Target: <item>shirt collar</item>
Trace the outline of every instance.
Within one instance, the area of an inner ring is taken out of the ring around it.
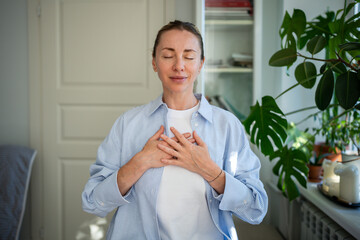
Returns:
[[[212,123],[212,108],[211,106],[203,95],[198,93],[196,93],[194,94],[197,99],[200,100],[200,104],[198,112],[208,121],[211,123]],[[162,101],[163,94],[160,95],[160,96],[151,102],[148,110],[147,116],[149,116],[153,114],[155,112],[163,105],[167,108],[167,105]]]

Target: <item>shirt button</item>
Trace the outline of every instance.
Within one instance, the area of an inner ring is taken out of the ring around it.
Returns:
[[[247,205],[247,201],[245,199],[243,202],[244,205]]]
[[[103,206],[104,206],[104,204],[101,200],[100,205]]]
[[[196,113],[195,116],[196,118],[198,115],[198,113]]]
[[[194,126],[197,127],[198,127],[198,123],[195,123]]]

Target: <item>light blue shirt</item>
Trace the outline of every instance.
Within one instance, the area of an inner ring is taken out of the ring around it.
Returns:
[[[107,239],[160,239],[156,207],[158,190],[164,168],[153,168],[146,171],[143,175],[132,187],[125,196],[121,195],[117,183],[117,171],[137,153],[141,151],[148,139],[158,131],[162,124],[167,129],[167,115],[168,107],[162,100],[162,95],[148,104],[137,107],[123,114],[117,119],[110,132],[98,149],[97,160],[90,168],[90,177],[82,194],[83,210],[104,218],[108,213],[117,208],[107,233]],[[231,113],[209,104],[203,96],[196,94],[197,99],[201,99],[199,110],[192,115],[191,126],[207,145],[212,160],[224,170],[226,180],[224,193],[219,195],[205,180],[206,190],[206,199],[211,216],[216,226],[226,239],[238,239],[232,218],[232,214],[251,224],[259,224],[267,213],[268,199],[262,183],[259,179],[260,161],[251,150],[243,127],[239,120]]]

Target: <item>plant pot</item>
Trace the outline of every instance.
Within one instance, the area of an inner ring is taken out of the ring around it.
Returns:
[[[322,178],[321,174],[322,172],[322,166],[314,165],[308,165],[309,171],[308,176],[308,180],[311,182],[321,182]]]
[[[319,156],[323,154],[329,153],[331,154],[319,160],[320,165],[323,162],[324,158],[331,160],[332,162],[336,161],[340,162],[342,161],[342,157],[340,149],[336,148],[335,154],[334,152],[329,145],[327,145],[323,142],[319,143],[314,144],[314,148],[313,151],[315,152],[316,156]]]

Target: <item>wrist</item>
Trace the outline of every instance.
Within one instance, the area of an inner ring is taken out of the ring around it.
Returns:
[[[224,170],[220,169],[220,172],[217,174],[218,175],[209,181],[208,179],[208,183],[209,183],[216,181],[219,177],[220,179],[221,174],[222,176],[223,171]]]
[[[132,162],[131,163],[136,172],[139,172],[141,175],[149,169],[149,168],[151,168],[146,165],[146,161],[143,161],[144,156],[143,155],[140,151],[139,153],[135,154],[134,157],[128,162]]]
[[[222,169],[216,165],[216,166],[210,169],[208,169],[202,170],[202,173],[201,174],[204,179],[208,182],[212,181],[215,177],[219,175],[219,173]]]

